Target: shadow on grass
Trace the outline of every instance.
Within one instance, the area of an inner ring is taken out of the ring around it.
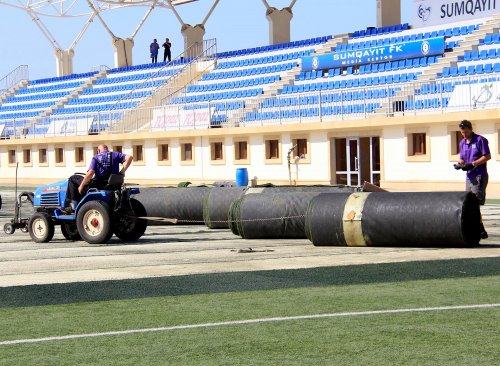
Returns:
[[[0,307],[38,306],[43,305],[153,297],[264,290],[313,287],[332,285],[347,285],[450,278],[458,278],[500,275],[500,258],[481,258],[477,259],[469,259],[430,261],[326,267],[307,269],[279,270],[190,275],[114,281],[86,282],[62,284],[36,285],[0,288]]]

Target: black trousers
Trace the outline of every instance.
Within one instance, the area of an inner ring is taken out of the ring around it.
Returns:
[[[87,192],[89,188],[93,188],[102,189],[107,185],[107,179],[93,179],[85,186],[83,195],[79,193],[78,189],[82,182],[84,178],[84,176],[77,174],[71,176],[68,180],[68,184],[67,189],[65,203],[64,207],[69,207],[72,200],[73,201],[79,202]]]
[[[169,63],[171,60],[171,51],[165,51],[164,53],[164,57],[163,61],[164,63],[167,59],[168,58]]]

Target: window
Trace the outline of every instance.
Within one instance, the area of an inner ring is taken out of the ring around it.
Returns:
[[[15,164],[17,159],[16,158],[16,150],[8,150],[8,163],[11,164]]]
[[[271,160],[276,159],[274,160],[280,159],[279,142],[279,140],[275,139],[269,139],[271,140],[266,140],[266,158],[267,160]]]
[[[63,164],[64,162],[64,148],[60,147],[56,147],[58,148],[55,148],[55,160],[56,164]]]
[[[47,164],[47,149],[45,148],[41,148],[39,149],[39,153],[38,157],[39,159],[39,164]]]
[[[134,161],[138,162],[142,162],[144,161],[144,157],[143,146],[141,145],[133,145],[133,151]]]
[[[162,161],[164,162],[169,160],[169,145],[165,143],[158,145],[158,161]]]
[[[184,161],[192,161],[193,159],[193,147],[192,143],[183,143],[181,146],[181,160]]]
[[[235,143],[235,160],[248,160],[248,153],[247,148],[248,150],[248,145],[247,141],[238,141],[236,142]]]
[[[215,142],[211,143],[211,160],[220,161],[224,159],[223,154],[223,143],[221,142]]]
[[[84,148],[82,147],[76,147],[75,150],[75,163],[83,163],[85,159],[84,158]]]
[[[29,149],[24,149],[23,152],[23,163],[26,164],[31,164],[31,150]]]
[[[421,162],[426,161],[430,161],[431,157],[431,151],[430,138],[427,128],[409,128],[405,130],[406,154],[406,161]]]
[[[93,149],[93,155],[94,157],[97,153],[98,155],[98,146],[94,146]]]
[[[301,158],[306,158],[308,153],[308,146],[307,139],[297,139],[295,144],[296,146],[296,156],[298,156]]]
[[[122,153],[123,147],[120,145],[117,145],[113,146],[113,151]]]
[[[426,153],[426,134],[424,133],[413,133],[412,135],[411,133],[412,139],[412,147],[411,154],[412,156],[419,155],[425,155]]]
[[[463,138],[463,137],[460,131],[451,131],[451,140],[452,138],[451,145],[451,155],[456,155],[460,154],[460,143]]]

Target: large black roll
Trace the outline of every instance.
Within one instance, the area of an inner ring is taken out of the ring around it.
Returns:
[[[305,215],[309,202],[314,197],[321,193],[319,192],[289,192],[285,193],[251,194],[244,195],[239,199],[233,202],[232,206],[231,219],[235,221],[231,226],[232,230],[235,225],[239,236],[246,239],[265,238],[305,238]]]
[[[206,226],[213,229],[218,228],[228,228],[228,214],[231,203],[245,193],[246,187],[214,187],[207,192],[204,197],[203,208],[203,219]]]
[[[133,197],[144,206],[147,216],[152,217],[175,218],[179,220],[177,224],[203,225],[203,202],[205,194],[212,188],[208,187],[188,187],[184,188],[168,187],[153,187],[149,188],[140,188],[140,193]],[[162,225],[169,224],[164,222],[156,223],[153,221],[149,225]]]
[[[354,193],[350,195],[340,194],[322,194],[312,199],[308,208],[306,218],[306,234],[315,246],[388,246],[445,247],[478,245],[480,238],[480,212],[479,203],[475,195],[469,192],[406,192],[396,193],[374,192],[372,193]]]
[[[338,193],[347,192],[351,193],[357,191],[356,187],[340,185],[331,185],[295,186],[285,186],[263,185],[264,186],[250,187],[245,191],[244,195],[257,194],[275,194],[280,193],[303,192],[313,192],[318,193],[329,192],[333,193],[334,192]],[[240,200],[236,199],[230,204],[228,212],[228,219],[229,221],[228,226],[235,235],[240,235],[238,221],[239,220]]]

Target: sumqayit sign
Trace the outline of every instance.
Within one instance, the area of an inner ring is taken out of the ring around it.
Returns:
[[[470,20],[494,15],[500,13],[500,0],[462,0],[458,1],[444,0],[414,0],[414,4],[413,27],[423,27],[456,22]]]
[[[440,55],[444,53],[445,42],[443,37],[437,37],[437,38],[393,44],[384,46],[374,47],[349,51],[335,52],[323,55],[302,57],[302,71],[306,71],[335,68],[354,65],[358,65],[391,61],[427,56]]]

